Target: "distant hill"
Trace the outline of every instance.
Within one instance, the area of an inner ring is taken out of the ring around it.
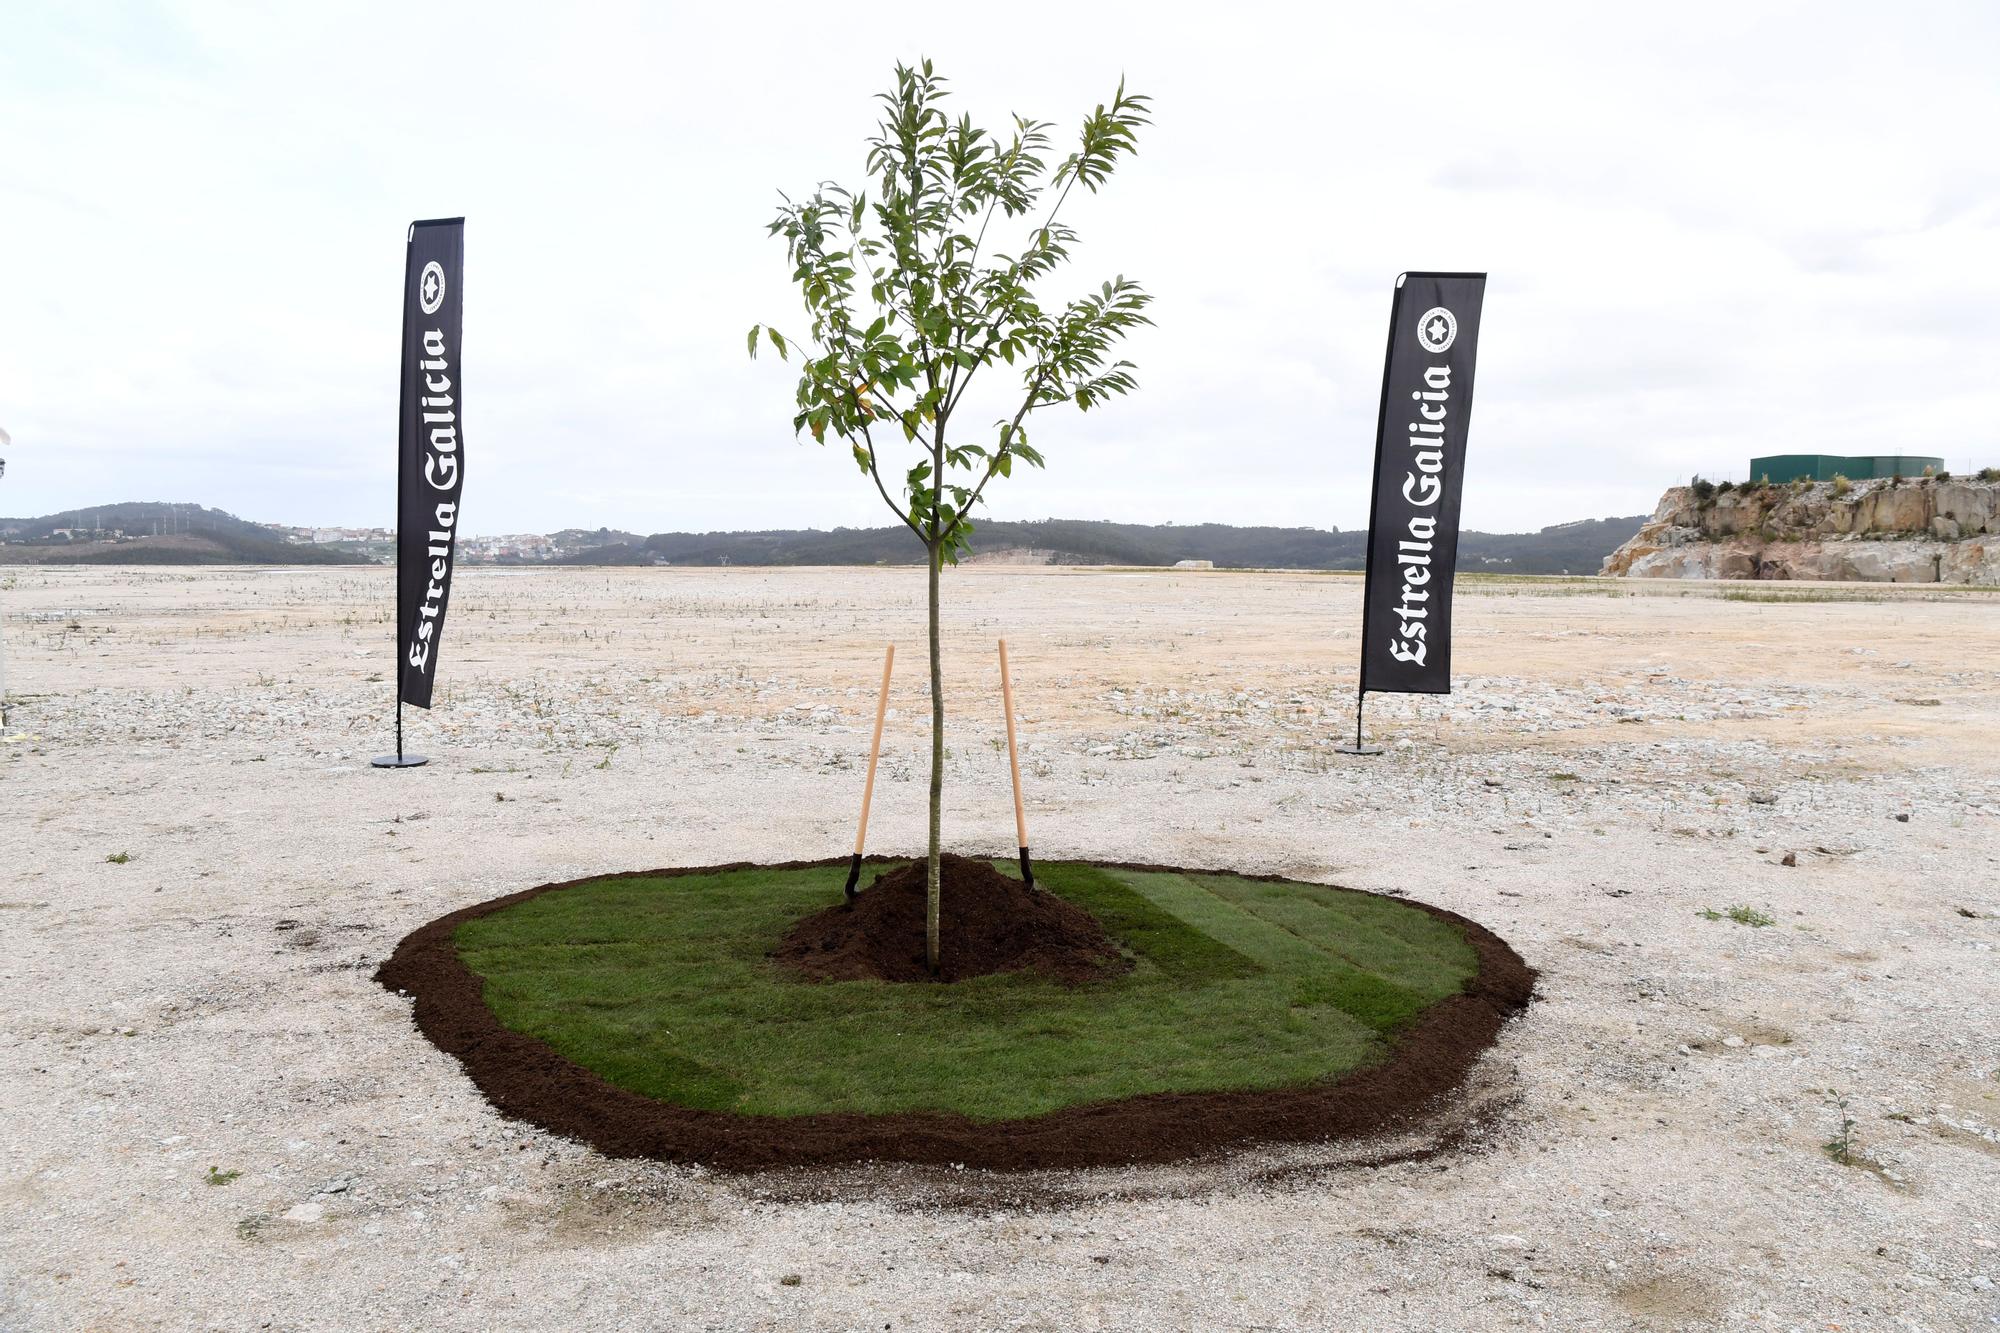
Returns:
[[[596,548],[622,544],[637,546],[643,544],[645,539],[642,535],[604,528],[593,530],[570,528],[547,534],[551,541],[562,548]]]
[[[1182,560],[1210,560],[1219,568],[1363,569],[1366,533],[1302,528],[1154,525],[1054,519],[1035,522],[986,522],[976,525],[973,552],[1001,552],[1039,563],[1168,566]],[[886,528],[654,534],[638,546],[626,540],[564,556],[562,563],[596,565],[667,563],[677,565],[900,565],[921,563],[922,549],[905,529]],[[1541,574],[1595,574],[1607,555],[1637,532],[1646,515],[1571,522],[1524,534],[1461,533],[1460,570]]]
[[[567,565],[600,566],[650,566],[660,563],[645,545],[642,539],[635,538],[629,542],[620,542],[570,553],[557,557],[552,563]]]
[[[290,543],[282,530],[196,505],[126,502],[28,519],[0,519],[0,563],[319,564],[367,563],[370,555],[362,542]],[[1221,568],[1362,569],[1367,534],[1334,529],[1134,524],[1052,518],[1036,522],[984,522],[976,525],[973,558],[1065,565],[1170,566],[1181,560],[1206,560]],[[552,563],[579,565],[911,565],[921,563],[922,549],[907,529],[886,527],[857,529],[637,534],[608,529],[567,529],[548,535],[560,554]],[[1636,533],[1647,515],[1566,523],[1523,534],[1462,533],[1461,571],[1595,575],[1608,555]],[[467,551],[465,564],[483,558]]]
[[[0,563],[101,564],[366,564],[366,556],[319,546],[292,544],[276,529],[198,505],[155,502],[123,502],[31,518],[0,518]]]

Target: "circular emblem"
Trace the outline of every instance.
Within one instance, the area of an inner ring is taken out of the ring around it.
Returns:
[[[431,261],[424,266],[419,281],[419,296],[421,309],[427,314],[435,313],[442,303],[445,287],[443,271],[439,262]]]
[[[1440,354],[1449,349],[1455,339],[1457,328],[1455,316],[1446,308],[1435,307],[1424,313],[1417,325],[1419,341],[1426,350],[1434,354]]]

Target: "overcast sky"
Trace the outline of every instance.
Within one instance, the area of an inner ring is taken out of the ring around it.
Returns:
[[[1154,292],[1157,326],[1132,340],[1142,391],[1097,413],[1039,413],[1036,440],[1050,466],[995,485],[991,514],[1362,527],[1391,284],[1402,269],[1489,270],[1464,506],[1466,526],[1497,532],[1651,509],[1662,487],[1693,472],[1741,476],[1752,452],[1940,453],[1954,466],[2000,462],[2000,4],[1649,5],[1105,6],[812,6],[9,4],[0,14],[0,425],[13,434],[0,512],[20,516],[121,499],[189,500],[284,523],[392,524],[397,347],[405,226],[412,218],[465,214],[465,530],[484,533],[604,524],[641,532],[888,522],[843,451],[793,442],[790,369],[743,352],[751,322],[803,325],[780,243],[764,234],[777,195],[829,177],[862,185],[863,143],[896,59],[930,55],[976,120],[999,127],[1014,110],[1057,122],[1061,144],[1123,74],[1156,105],[1138,157],[1070,215],[1086,240],[1056,295],[1125,272]]]

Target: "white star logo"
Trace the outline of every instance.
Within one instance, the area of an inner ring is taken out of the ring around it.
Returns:
[[[421,308],[425,314],[435,313],[441,305],[444,294],[444,275],[440,264],[436,261],[429,261],[421,273],[419,284],[419,299]]]
[[[1430,353],[1441,354],[1450,348],[1455,339],[1457,328],[1456,318],[1447,308],[1434,307],[1423,314],[1416,326],[1420,343]]]

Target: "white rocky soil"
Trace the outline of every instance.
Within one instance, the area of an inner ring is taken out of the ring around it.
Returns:
[[[1690,485],[1667,489],[1651,520],[1604,561],[1603,574],[1645,578],[1799,580],[2000,585],[2000,482],[1937,477],[1806,484],[1715,487],[1706,496]]]
[[[0,770],[0,1328],[282,1329],[1971,1329],[2000,1319],[2000,605],[1964,589],[1820,588],[1811,600],[1734,601],[1713,585],[1471,580],[1461,587],[1456,695],[1370,701],[1379,759],[1334,754],[1351,725],[1359,582],[1346,577],[972,568],[948,581],[951,845],[1004,855],[1013,845],[993,638],[1010,638],[1037,853],[1266,870],[1413,896],[1485,921],[1542,971],[1541,998],[1482,1065],[1469,1111],[1392,1144],[1241,1154],[1216,1164],[1034,1178],[864,1168],[826,1176],[737,1178],[603,1156],[496,1115],[370,973],[404,933],[452,908],[550,880],[650,866],[843,855],[850,840],[883,641],[902,645],[872,841],[883,852],[921,847],[925,736],[920,575],[902,570],[461,571],[434,713],[410,713],[410,746],[437,762],[401,773],[366,766],[390,741],[388,571],[41,569],[0,579],[11,711]],[[1846,1098],[1851,1164],[1828,1155]],[[1439,1156],[1398,1159],[1443,1136]]]

